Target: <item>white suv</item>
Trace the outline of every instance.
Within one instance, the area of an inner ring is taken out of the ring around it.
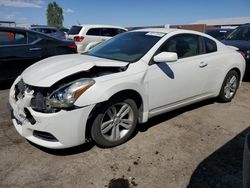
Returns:
[[[85,52],[86,51],[90,49],[94,46],[102,42],[107,40],[116,35],[127,31],[127,29],[123,28],[124,27],[105,25],[73,25],[69,31],[68,30],[68,34],[67,39],[72,40],[74,40],[77,46],[77,49],[79,53]]]

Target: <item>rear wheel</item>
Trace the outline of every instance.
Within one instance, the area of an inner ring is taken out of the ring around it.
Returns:
[[[136,104],[133,99],[115,99],[110,101],[101,107],[93,123],[91,130],[91,136],[98,146],[105,147],[113,147],[121,144],[127,141],[133,133],[135,129],[137,122],[138,116],[138,112]]]
[[[234,70],[231,70],[226,76],[222,85],[219,96],[219,100],[222,102],[230,102],[233,98],[235,95],[239,85],[239,77],[238,73]]]

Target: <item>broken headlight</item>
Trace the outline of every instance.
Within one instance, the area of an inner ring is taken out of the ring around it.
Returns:
[[[74,103],[81,95],[83,93],[89,88],[96,83],[95,82],[93,79],[81,79],[65,85],[56,90],[48,97],[46,101],[46,105],[50,106],[52,108],[68,108],[72,107]]]

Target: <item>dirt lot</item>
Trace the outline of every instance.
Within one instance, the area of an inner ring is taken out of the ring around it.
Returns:
[[[250,129],[250,82],[244,82],[237,94],[235,99],[231,103],[223,104],[210,100],[193,105],[186,108],[162,115],[151,120],[147,124],[139,125],[138,132],[129,142],[112,149],[101,149],[95,146],[91,143],[74,148],[65,150],[48,150],[32,145],[17,133],[10,120],[8,105],[7,101],[8,93],[8,89],[0,90],[0,187],[72,187],[95,188],[109,187],[122,188],[132,187],[145,188],[180,188],[184,187],[195,188],[242,188],[242,156],[244,139],[245,135]]]

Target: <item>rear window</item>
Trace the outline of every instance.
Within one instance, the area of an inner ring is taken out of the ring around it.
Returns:
[[[79,34],[80,30],[81,32],[82,27],[80,26],[72,26],[70,30],[68,32],[69,35],[75,35]]]
[[[0,31],[0,45],[8,45],[23,44],[27,44],[27,38],[26,33],[17,32],[7,31]]]

